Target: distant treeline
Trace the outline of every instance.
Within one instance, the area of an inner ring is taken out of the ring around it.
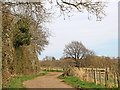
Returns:
[[[98,68],[107,68],[108,67],[112,70],[116,70],[117,72],[118,68],[118,59],[117,58],[113,58],[102,56],[92,56],[92,57],[81,60],[79,60],[79,67],[89,67],[93,68],[91,67]],[[62,58],[59,60],[54,59],[56,58],[50,59],[48,57],[48,61],[47,59],[45,59],[40,63],[41,67],[62,67],[62,68],[69,65],[73,67],[77,66],[76,65],[76,63],[74,59],[69,57],[64,57],[66,58]]]

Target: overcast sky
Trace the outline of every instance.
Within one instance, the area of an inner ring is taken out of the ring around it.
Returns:
[[[47,26],[52,34],[52,36],[49,40],[50,42],[49,44],[42,53],[43,54],[39,55],[38,56],[41,61],[45,56],[53,56],[58,59],[62,57],[63,56],[63,52],[65,45],[69,43],[74,40],[75,41],[81,41],[87,49],[93,50],[96,54],[96,55],[100,56],[104,56],[117,57],[118,55],[118,3],[116,2],[113,2],[109,3],[107,8],[106,10],[107,16],[101,21],[96,21],[96,20],[95,16],[92,16],[92,20],[88,20],[88,13],[81,13],[75,14],[70,19],[66,18],[66,20],[63,19],[63,17],[58,18],[54,18],[54,20],[49,24]]]

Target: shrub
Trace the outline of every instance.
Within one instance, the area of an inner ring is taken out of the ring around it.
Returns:
[[[25,44],[26,45],[30,45],[30,38],[31,36],[29,32],[30,24],[30,20],[26,18],[22,17],[24,18],[19,19],[17,23],[16,22],[16,27],[14,31],[14,39],[13,44],[15,48],[16,48]]]

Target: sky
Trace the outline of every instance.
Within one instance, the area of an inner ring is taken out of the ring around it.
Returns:
[[[63,51],[66,45],[72,41],[81,41],[86,48],[91,50],[95,52],[97,56],[102,56],[117,57],[118,55],[118,3],[116,2],[112,2],[108,3],[108,8],[107,6],[106,11],[107,17],[106,15],[102,21],[96,21],[96,20],[95,16],[92,16],[91,20],[88,20],[88,14],[87,12],[83,13],[79,13],[75,14],[70,19],[66,17],[65,21],[63,17],[57,17],[53,19],[51,23],[47,24],[47,26],[52,35],[49,39],[49,44],[42,53],[43,54],[39,55],[38,54],[39,60],[41,60],[46,56],[53,56],[57,59],[61,58],[63,55]]]

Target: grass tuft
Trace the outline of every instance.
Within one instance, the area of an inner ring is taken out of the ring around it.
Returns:
[[[26,88],[23,86],[23,82],[29,80],[36,78],[34,77],[42,76],[48,73],[46,72],[42,73],[36,75],[26,76],[20,76],[13,78],[12,79],[10,83],[6,85],[3,86],[3,88]]]
[[[65,79],[63,81],[68,83],[69,84],[70,84],[76,87],[85,88],[105,88],[105,86],[104,85],[96,84],[98,85],[94,84],[96,83],[83,81],[76,77],[72,76],[65,76],[65,77],[62,75],[61,75],[57,78],[61,79]]]

